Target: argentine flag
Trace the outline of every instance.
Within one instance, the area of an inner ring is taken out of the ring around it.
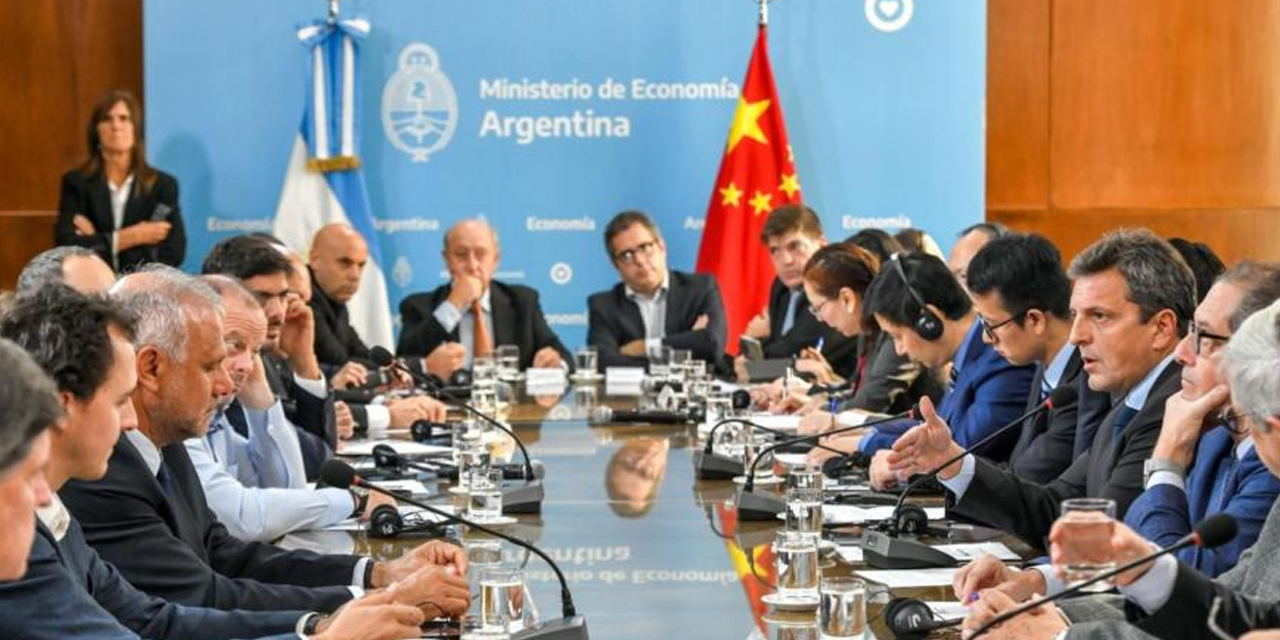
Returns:
[[[314,235],[322,226],[337,222],[345,222],[362,234],[369,248],[369,257],[358,292],[348,304],[351,323],[368,345],[393,346],[392,322],[379,242],[376,235],[365,182],[358,157],[359,137],[357,130],[360,78],[357,62],[358,44],[369,32],[369,22],[359,18],[334,21],[321,21],[299,28],[297,36],[308,52],[307,97],[301,128],[293,146],[274,221],[274,235],[305,257]]]

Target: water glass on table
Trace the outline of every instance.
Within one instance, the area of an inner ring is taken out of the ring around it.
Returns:
[[[468,518],[478,522],[490,522],[499,518],[502,514],[502,488],[503,470],[484,467],[470,470]]]
[[[819,631],[817,619],[810,614],[808,617],[794,619],[788,618],[773,619],[765,618],[768,640],[819,640]]]
[[[803,488],[805,489],[791,489],[786,492],[786,505],[785,526],[787,531],[804,536],[815,544],[820,540],[823,520],[823,494],[821,489]]]
[[[819,628],[822,640],[838,639],[863,638],[867,629],[866,610],[866,588],[863,580],[851,577],[829,577],[821,579],[819,611]]]
[[[774,546],[776,577],[776,592],[781,597],[795,599],[811,598],[817,595],[819,584],[819,562],[817,546],[811,538],[802,534],[787,530],[781,530],[777,535]]]
[[[1114,500],[1099,498],[1077,498],[1063,501],[1059,521],[1065,537],[1071,541],[1065,548],[1061,569],[1066,585],[1070,587],[1086,581],[1116,566],[1111,550],[1111,539],[1114,533],[1116,506]],[[1113,580],[1103,580],[1085,589],[1088,593],[1109,591],[1113,586]]]
[[[515,632],[537,623],[538,615],[527,588],[521,571],[516,569],[496,568],[482,570],[480,580],[480,615],[485,626]]]
[[[501,345],[496,348],[495,353],[498,369],[498,374],[500,378],[507,379],[513,379],[517,377],[520,371],[520,349],[518,345]]]
[[[811,463],[807,462],[791,468],[788,473],[786,480],[786,489],[813,489],[822,490],[824,487],[824,476],[819,466]]]
[[[586,346],[578,349],[575,353],[575,371],[579,376],[592,377],[598,373],[598,362],[599,356],[597,347]]]

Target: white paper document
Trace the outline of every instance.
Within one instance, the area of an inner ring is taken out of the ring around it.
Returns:
[[[451,453],[452,449],[448,447],[401,440],[371,440],[364,439],[345,441],[336,454],[344,456],[367,456],[372,455],[375,445],[386,444],[390,446],[398,453],[405,456],[422,456],[439,455]]]
[[[943,602],[929,601],[924,603],[933,612],[935,616],[943,620],[955,620],[962,619],[968,616],[969,610],[965,604],[957,601],[947,601]]]
[[[978,558],[985,554],[990,554],[1003,561],[1017,561],[1021,558],[1006,546],[998,542],[987,542],[983,543],[973,543],[936,545],[935,548],[960,561],[967,562]]]
[[[948,586],[952,584],[953,578],[960,568],[930,568],[928,569],[896,570],[860,570],[855,573],[867,580],[882,584],[890,588],[913,588],[943,586]]]
[[[412,479],[402,479],[398,480],[378,480],[377,485],[391,491],[407,491],[413,494],[426,494],[430,493],[427,488],[421,481]]]
[[[893,516],[894,506],[890,505],[867,507],[851,505],[823,505],[824,522],[828,524],[861,524],[888,519]],[[927,516],[930,520],[937,520],[945,517],[945,508],[941,507],[924,508]]]

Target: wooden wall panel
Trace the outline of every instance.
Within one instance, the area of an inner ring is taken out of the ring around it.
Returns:
[[[990,208],[1038,208],[1048,201],[1050,181],[1049,126],[1050,0],[989,0],[987,98],[988,105],[986,173],[987,199]]]
[[[60,175],[85,158],[85,127],[92,105],[111,88],[124,88],[142,97],[142,0],[0,0],[0,68],[3,72],[4,100],[0,100],[0,147],[0,205],[0,289],[9,288],[22,265],[32,255],[52,245],[52,210],[56,209]]]

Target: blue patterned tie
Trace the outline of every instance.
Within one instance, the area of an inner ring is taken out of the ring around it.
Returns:
[[[799,302],[802,292],[800,291],[791,291],[787,309],[781,328],[781,333],[784,335],[790,332],[794,325]]]

